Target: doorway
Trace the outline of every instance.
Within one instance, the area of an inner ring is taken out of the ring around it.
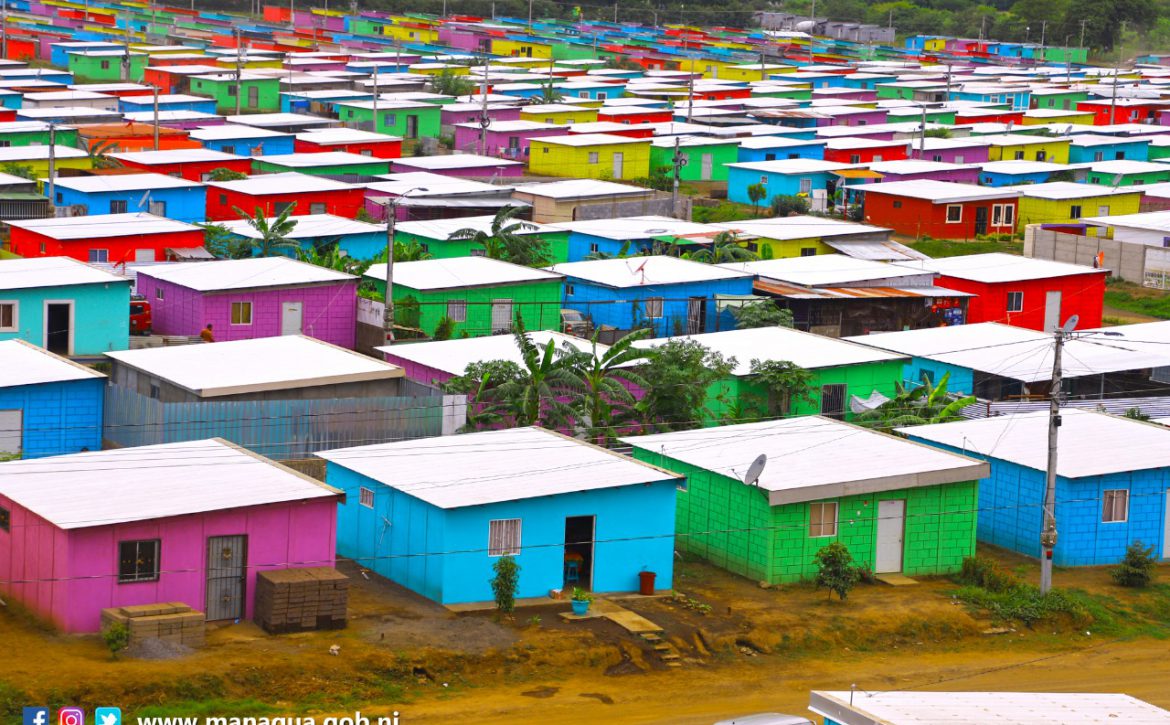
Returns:
[[[415,115],[406,115],[405,132],[405,137],[409,139],[414,139],[418,137],[419,116]]]
[[[53,353],[65,356],[72,354],[72,344],[73,302],[46,302],[45,313],[45,348]]]
[[[298,335],[302,333],[303,329],[303,308],[301,302],[282,302],[281,327],[281,335]]]
[[[613,178],[618,179],[624,178],[624,153],[620,152],[615,152],[612,157],[612,172]]]
[[[975,214],[974,231],[976,235],[986,234],[988,227],[988,211],[987,207],[977,207],[975,210]]]
[[[1061,325],[1062,292],[1058,290],[1046,291],[1045,303],[1044,328],[1044,332],[1052,332]]]
[[[713,171],[713,154],[709,153],[705,153],[701,155],[701,168],[700,179],[703,181],[707,181],[711,180]]]
[[[705,332],[706,324],[706,298],[702,297],[693,297],[688,300],[687,315],[687,334],[699,334]]]
[[[491,301],[491,318],[492,334],[508,333],[512,330],[513,320],[513,307],[511,299],[496,299]]]
[[[208,537],[208,554],[206,572],[207,579],[206,612],[206,620],[213,621],[243,618],[245,611],[245,578],[247,555],[247,537],[243,535]]]
[[[883,500],[878,502],[877,512],[878,516],[875,549],[875,573],[900,573],[903,568],[903,557],[905,500]]]
[[[593,577],[595,516],[575,516],[565,518],[564,576],[566,589],[576,586],[585,589],[592,589]]]
[[[18,455],[22,453],[23,431],[23,411],[19,409],[0,410],[0,454]]]
[[[844,419],[846,410],[845,405],[847,390],[847,384],[828,384],[821,387],[821,397],[820,414],[826,417],[837,419]]]

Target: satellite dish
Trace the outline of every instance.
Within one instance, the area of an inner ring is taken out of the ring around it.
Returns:
[[[1079,315],[1074,314],[1066,320],[1063,326],[1061,326],[1060,330],[1065,333],[1069,333],[1075,330],[1079,322]]]
[[[752,463],[749,467],[744,479],[744,483],[751,486],[758,485],[758,481],[765,467],[767,460],[766,454],[760,454]]]

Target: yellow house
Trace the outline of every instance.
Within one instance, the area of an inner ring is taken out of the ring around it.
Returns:
[[[741,64],[727,61],[716,60],[709,58],[687,58],[679,60],[679,70],[694,73],[700,73],[706,78],[726,78],[727,69],[734,67]]]
[[[566,125],[576,123],[588,123],[597,121],[598,109],[578,105],[560,104],[539,104],[522,107],[519,119],[541,123]]]
[[[1088,125],[1094,125],[1095,114],[1090,111],[1083,112],[1072,110],[1050,109],[1038,108],[1025,111],[1021,120],[1021,125],[1027,126],[1032,125],[1057,124]]]
[[[245,51],[244,61],[242,65],[244,69],[281,69],[283,66],[283,61],[281,57],[275,56],[248,56]],[[222,68],[229,69],[233,69],[237,66],[235,58],[227,57],[218,57],[215,61],[216,65]]]
[[[516,39],[500,38],[491,40],[491,48],[493,54],[506,57],[518,57],[538,59],[552,59],[552,45],[547,43],[525,39]]]
[[[620,180],[642,178],[649,176],[650,139],[625,137],[608,134],[580,134],[552,137],[532,138],[530,142],[529,159],[529,170],[532,175]]]
[[[747,82],[767,80],[771,75],[788,71],[792,67],[777,64],[758,63],[745,65],[735,65],[726,67],[720,77],[723,80],[727,80]]]
[[[546,70],[550,70],[550,64],[547,58],[543,59],[536,57],[515,56],[514,57],[491,58],[490,64],[494,72],[501,66],[507,69],[518,68]]]
[[[999,134],[979,137],[979,140],[989,144],[989,161],[1016,160],[1043,161],[1053,163],[1068,164],[1070,139],[1066,137],[1050,137],[1019,134]]]
[[[456,76],[466,76],[470,74],[470,67],[463,65],[434,62],[429,62],[427,63],[418,63],[411,65],[408,69],[409,73],[421,74],[425,75],[436,76],[446,72]]]
[[[437,43],[439,34],[437,27],[425,24],[416,19],[411,18],[393,17],[393,24],[382,25],[383,35],[391,37],[402,42],[427,43]]]
[[[946,38],[927,38],[924,43],[924,51],[942,51],[946,49]]]
[[[1014,188],[1021,192],[1017,217],[1018,230],[1022,231],[1028,224],[1062,224],[1077,223],[1083,217],[1135,214],[1139,212],[1142,193],[1139,187],[1127,187],[1113,188],[1070,182],[1051,182],[1039,184],[1023,185]]]
[[[0,147],[0,167],[11,165],[17,167],[29,167],[36,178],[41,179],[49,176],[49,146],[44,146]],[[57,144],[54,148],[55,166],[58,175],[62,169],[92,170],[93,166],[93,159],[86,151]]]

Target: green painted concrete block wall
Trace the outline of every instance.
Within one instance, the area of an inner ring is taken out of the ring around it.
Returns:
[[[394,301],[398,309],[396,314],[401,324],[402,301],[410,295],[419,301],[419,327],[429,335],[433,334],[441,318],[447,314],[449,301],[461,300],[466,302],[466,320],[456,324],[454,334],[458,336],[465,332],[472,337],[484,336],[493,334],[491,322],[491,304],[493,300],[508,299],[512,301],[513,324],[518,316],[522,316],[526,330],[558,330],[560,326],[560,308],[563,291],[560,279],[529,284],[501,285],[489,287],[421,292],[399,284],[394,285]],[[384,295],[385,285],[374,281],[375,287]]]
[[[682,181],[728,181],[727,164],[736,162],[738,155],[738,145],[730,145],[708,146],[696,148],[684,148],[680,149],[688,161],[679,174]],[[650,146],[650,169],[673,166],[674,147],[664,147]],[[702,161],[705,155],[710,155],[709,173],[705,179],[703,173],[704,167]]]
[[[271,112],[278,111],[280,107],[280,94],[279,79],[242,80],[240,92],[242,96],[241,110],[245,113],[252,112]],[[216,109],[218,113],[236,114],[237,98],[234,92],[236,85],[235,81],[226,81],[194,78],[191,86],[192,94],[213,97],[216,102]],[[249,104],[250,88],[256,88],[257,99],[255,104]]]
[[[441,240],[420,235],[396,231],[395,238],[399,244],[407,244],[414,242],[425,246],[432,258],[443,259],[473,256],[472,251],[483,253],[483,246],[468,240]],[[569,231],[545,233],[535,235],[548,243],[552,264],[568,262],[568,245]]]
[[[74,76],[76,82],[117,82],[122,80],[122,61],[120,56],[98,56],[94,57],[70,54],[69,58],[68,69]],[[129,82],[139,82],[143,79],[144,70],[148,63],[148,56],[131,55]]]
[[[958,571],[964,558],[975,553],[977,482],[972,481],[822,500],[838,503],[837,536],[809,537],[809,502],[770,506],[765,492],[735,480],[659,454],[635,448],[633,457],[687,476],[686,490],[676,495],[676,547],[738,574],[774,584],[803,581],[815,577],[815,552],[837,540],[846,545],[857,563],[874,567],[877,525],[876,512],[879,500],[906,500],[903,560],[903,573],[910,576],[946,574]]]
[[[422,138],[426,137],[437,138],[441,135],[441,108],[437,105],[409,109],[379,110],[375,131],[403,138],[413,138],[407,132],[407,117],[417,117],[417,137]],[[370,123],[373,119],[373,110],[366,108],[356,108],[340,105],[338,109],[339,119],[344,123]]]

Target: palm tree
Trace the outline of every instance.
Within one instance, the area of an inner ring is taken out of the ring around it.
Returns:
[[[321,267],[353,275],[360,278],[371,265],[374,260],[362,260],[343,254],[339,248],[339,240],[333,239],[322,243],[315,244],[312,249],[297,248],[297,258],[301,261]]]
[[[875,408],[859,415],[853,420],[856,424],[889,432],[898,427],[950,422],[961,418],[960,410],[977,402],[976,396],[957,397],[947,390],[949,371],[935,384],[928,378],[924,378],[922,385],[908,390],[899,382],[895,397]]]
[[[547,266],[550,262],[547,243],[540,239],[526,236],[521,236],[521,232],[534,230],[538,228],[535,224],[513,218],[521,211],[520,207],[508,205],[500,209],[493,218],[488,231],[472,228],[459,229],[449,237],[455,240],[468,240],[483,247],[488,257],[528,266]]]
[[[297,241],[288,238],[299,221],[289,218],[296,206],[295,202],[285,208],[273,218],[268,218],[260,207],[256,208],[254,215],[250,215],[237,207],[233,207],[234,211],[252,227],[261,236],[251,240],[253,256],[268,257],[293,252],[301,247]]]
[[[598,445],[606,445],[613,434],[616,426],[632,422],[636,411],[636,399],[626,385],[633,385],[645,389],[648,385],[646,379],[626,365],[647,359],[650,352],[633,346],[636,341],[649,337],[651,330],[640,328],[617,341],[602,354],[598,354],[598,330],[593,334],[591,350],[575,351],[569,355],[569,363],[584,387],[584,393],[578,404],[577,422],[588,440]]]
[[[434,256],[422,246],[417,240],[412,239],[406,242],[394,241],[394,262],[400,262],[418,261],[431,259]],[[383,248],[379,253],[372,258],[371,262],[377,264],[386,263],[386,252]]]
[[[115,141],[109,140],[105,141],[95,141],[89,144],[86,150],[94,169],[105,169],[121,167],[122,163],[118,160],[109,158],[109,154],[120,150],[120,146]]]
[[[518,317],[513,333],[522,358],[522,375],[519,379],[503,383],[491,391],[494,399],[504,402],[510,409],[510,416],[517,426],[539,425],[553,429],[566,427],[572,419],[574,410],[571,405],[562,400],[565,395],[581,389],[582,383],[571,364],[570,357],[557,349],[552,339],[542,348],[532,341],[524,327],[522,319]]]
[[[714,237],[710,246],[695,251],[686,256],[692,261],[716,264],[755,261],[759,259],[759,255],[743,246],[737,234],[730,231],[724,231]]]

